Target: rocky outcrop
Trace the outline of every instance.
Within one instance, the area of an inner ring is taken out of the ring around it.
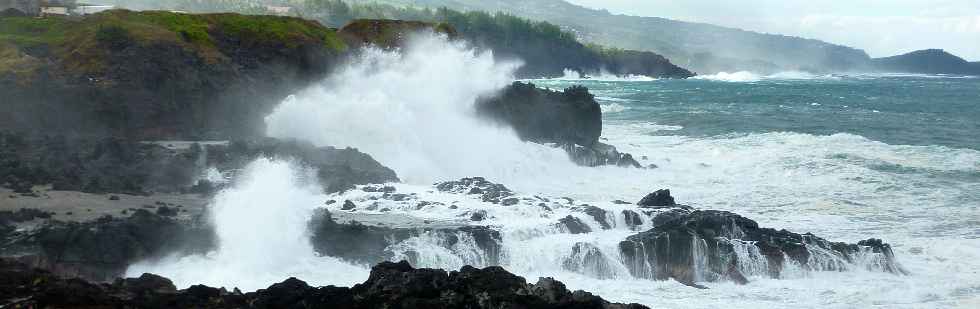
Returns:
[[[673,279],[686,284],[697,286],[697,282],[728,280],[738,283],[746,283],[749,276],[782,277],[791,268],[806,271],[842,271],[863,266],[869,270],[902,274],[906,273],[897,262],[889,245],[874,239],[852,244],[831,242],[811,234],[799,234],[787,231],[759,227],[756,222],[730,212],[693,210],[686,208],[677,208],[657,215],[655,228],[629,237],[618,245],[629,271],[634,277],[660,280]]]
[[[382,263],[374,267],[367,281],[350,288],[328,286],[315,288],[293,277],[258,291],[246,293],[197,285],[184,290],[177,290],[171,281],[148,273],[138,278],[119,279],[111,283],[98,284],[78,279],[63,279],[49,272],[8,260],[0,260],[0,306],[18,308],[336,308],[340,309],[395,308],[422,308],[426,309],[449,308],[551,308],[642,309],[643,305],[611,303],[584,291],[569,291],[562,283],[549,278],[542,278],[535,284],[528,284],[524,278],[512,274],[499,267],[480,269],[467,266],[458,271],[450,271],[412,268],[408,263]]]
[[[390,260],[396,257],[392,245],[423,234],[434,234],[433,236],[444,241],[443,245],[450,249],[460,241],[459,237],[466,237],[472,239],[479,249],[484,252],[489,260],[484,262],[488,265],[497,265],[499,256],[501,240],[500,233],[486,226],[449,226],[427,227],[396,227],[380,225],[368,225],[356,221],[344,222],[339,222],[326,210],[321,209],[317,211],[310,223],[312,242],[315,250],[322,255],[338,257],[353,262],[365,264],[372,264]],[[410,251],[400,253],[406,259],[413,263],[417,261],[417,253]]]
[[[395,172],[379,163],[370,156],[352,148],[316,147],[311,143],[302,141],[267,138],[243,141],[236,141],[226,145],[206,145],[206,165],[216,167],[220,170],[225,171],[237,169],[260,157],[275,158],[293,158],[305,165],[316,169],[319,183],[324,189],[324,193],[332,193],[352,189],[355,185],[380,184],[400,181]]]
[[[439,183],[435,185],[436,189],[442,192],[472,195],[479,195],[483,202],[498,204],[503,204],[506,206],[516,204],[516,198],[511,198],[515,194],[504,185],[490,182],[482,177],[474,177],[472,178],[464,178],[457,181],[450,181]]]
[[[164,142],[157,143],[141,142],[111,137],[103,138],[92,138],[57,136],[30,136],[0,132],[0,185],[28,195],[32,187],[38,185],[52,185],[54,190],[96,193],[120,193],[138,195],[164,192],[171,193],[208,193],[220,186],[201,179],[207,168],[216,168],[220,171],[236,171],[259,157],[293,158],[308,166],[317,168],[319,181],[325,192],[330,193],[349,189],[356,185],[400,181],[395,173],[369,156],[354,149],[339,149],[331,147],[315,147],[310,143],[267,138],[263,139],[226,143]]]
[[[43,18],[7,17],[0,20],[0,34],[4,39],[0,46],[0,92],[5,95],[0,104],[0,129],[57,133],[124,136],[139,139],[225,139],[253,137],[264,133],[263,118],[288,95],[324,77],[346,52],[347,48],[334,31],[315,22],[290,17],[252,16],[233,14],[187,14],[159,11],[134,12],[122,10],[115,10],[77,18],[47,17]]]
[[[416,21],[390,20],[370,19],[361,19],[352,21],[338,30],[337,35],[352,47],[374,46],[387,49],[402,47],[410,37],[416,33],[426,31],[443,34],[453,38],[458,36],[455,29],[446,23],[432,23]]]
[[[613,146],[599,143],[602,127],[602,112],[594,97],[585,87],[575,86],[560,92],[537,88],[534,84],[528,83],[516,82],[494,96],[481,99],[477,104],[477,114],[496,123],[512,127],[523,140],[552,145],[566,150],[572,160],[580,165],[591,166],[609,165],[635,167],[642,167],[631,155],[619,153]]]
[[[674,199],[670,194],[670,190],[664,189],[663,190],[659,190],[649,194],[642,199],[636,204],[641,207],[648,208],[671,207],[677,206],[677,205]]]
[[[34,266],[50,270],[62,276],[82,277],[89,280],[102,281],[120,277],[130,264],[143,260],[162,257],[172,254],[204,253],[215,247],[215,238],[212,230],[204,222],[180,220],[157,215],[144,209],[138,209],[131,216],[122,218],[106,217],[90,222],[65,222],[49,220],[33,228],[20,229],[0,236],[0,251],[5,256],[16,256]]]

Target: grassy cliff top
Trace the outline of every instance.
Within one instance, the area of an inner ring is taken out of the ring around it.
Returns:
[[[133,44],[150,45],[160,43],[181,45],[195,50],[206,59],[215,60],[222,58],[222,49],[255,46],[281,46],[287,48],[295,48],[300,46],[319,45],[338,52],[347,48],[343,41],[338,38],[335,31],[316,22],[290,17],[241,15],[237,14],[190,14],[159,11],[142,11],[112,10],[80,18],[50,17],[42,18],[20,17],[0,17],[0,42],[27,50],[61,59],[71,56],[103,54],[105,49]]]

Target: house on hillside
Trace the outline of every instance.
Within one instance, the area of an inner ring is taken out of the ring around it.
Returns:
[[[107,10],[113,9],[113,6],[105,5],[98,5],[80,4],[75,0],[0,0],[0,13],[10,10],[16,10],[18,15],[35,16],[46,16],[59,15],[63,16],[70,15],[83,15],[92,14]]]
[[[40,0],[40,16],[61,15],[70,15],[77,5],[75,0]]]
[[[288,6],[277,6],[270,5],[266,6],[266,11],[271,14],[284,16],[289,15],[292,11],[293,8]]]

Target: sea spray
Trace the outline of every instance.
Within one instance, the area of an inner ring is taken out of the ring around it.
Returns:
[[[502,181],[510,179],[525,179],[539,170],[559,165],[558,169],[572,165],[565,154],[558,150],[521,141],[512,130],[476,119],[474,104],[478,97],[492,94],[511,83],[519,63],[494,61],[493,54],[475,51],[464,43],[452,41],[434,34],[419,34],[400,50],[365,49],[358,58],[321,83],[287,99],[266,119],[268,136],[304,139],[321,146],[355,147],[369,154],[394,170],[408,183],[429,184],[436,181],[475,176],[482,176]]]
[[[214,226],[218,241],[218,249],[204,256],[169,257],[159,261],[143,262],[130,266],[126,276],[135,277],[143,273],[152,273],[162,275],[172,279],[178,287],[184,288],[194,284],[205,284],[213,286],[238,287],[244,290],[253,290],[266,287],[291,276],[301,277],[312,284],[321,285],[349,285],[367,278],[367,269],[350,265],[330,257],[317,257],[310,242],[307,226],[313,211],[323,200],[314,176],[306,170],[287,161],[260,158],[246,167],[234,186],[218,193],[211,203],[208,215]]]

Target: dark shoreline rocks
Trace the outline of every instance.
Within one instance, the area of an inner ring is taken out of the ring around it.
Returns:
[[[620,251],[633,277],[660,280],[673,279],[685,284],[696,286],[698,282],[727,280],[742,284],[748,283],[747,277],[753,275],[780,278],[784,275],[784,267],[790,266],[809,271],[845,271],[852,267],[866,267],[870,270],[899,274],[908,274],[897,262],[890,246],[878,239],[871,239],[854,244],[828,241],[809,233],[803,234],[761,227],[754,221],[730,212],[707,210],[695,210],[685,207],[679,207],[662,213],[653,220],[658,221],[653,229],[631,236],[619,244]]]
[[[36,136],[0,131],[0,186],[8,187],[18,192],[28,192],[32,186],[52,185],[54,190],[93,193],[117,193],[137,195],[149,195],[155,193],[212,193],[223,184],[202,181],[202,174],[209,168],[216,168],[220,171],[237,171],[258,158],[290,158],[317,169],[318,180],[326,193],[343,191],[358,185],[400,181],[395,172],[379,163],[368,155],[351,148],[316,147],[307,142],[267,138],[229,142],[141,142],[111,137],[100,138],[56,135],[50,136]]]
[[[15,257],[33,266],[43,268],[64,276],[80,277],[95,281],[105,281],[121,277],[129,265],[144,260],[164,257],[173,254],[203,254],[216,247],[216,237],[212,229],[202,219],[182,220],[159,215],[144,209],[137,209],[129,217],[114,217],[106,216],[93,221],[81,222],[66,222],[46,219],[34,228],[13,230],[0,234],[0,252],[7,257]]]
[[[412,268],[407,262],[377,264],[366,281],[351,288],[333,286],[314,288],[293,277],[262,290],[245,293],[197,285],[180,291],[166,278],[146,273],[138,278],[118,279],[111,283],[94,283],[79,279],[64,279],[49,272],[7,259],[0,259],[0,306],[20,308],[222,308],[365,308],[413,308],[426,309],[449,308],[572,308],[637,309],[648,308],[642,305],[610,303],[599,297],[583,291],[569,291],[562,283],[549,278],[542,278],[535,284],[528,284],[524,278],[512,274],[497,266],[480,269],[467,266],[457,271]]]

